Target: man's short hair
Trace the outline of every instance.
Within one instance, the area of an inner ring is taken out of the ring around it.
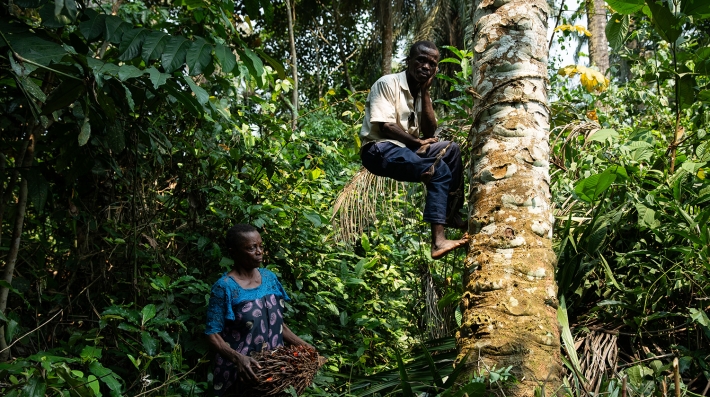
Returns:
[[[435,50],[438,52],[438,49],[435,44],[431,41],[425,40],[420,40],[422,41],[418,41],[411,45],[409,53],[407,60],[413,58],[416,54],[420,53],[423,48],[425,48]]]
[[[229,229],[226,234],[225,239],[225,243],[229,251],[237,247],[244,239],[244,235],[258,231],[254,226],[247,224],[236,224]]]

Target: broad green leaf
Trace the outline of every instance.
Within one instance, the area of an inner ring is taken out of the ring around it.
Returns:
[[[461,61],[458,59],[448,57],[450,58],[445,58],[439,61],[439,63],[450,63],[461,64]]]
[[[69,53],[63,47],[56,43],[42,39],[33,34],[28,33],[12,34],[11,37],[14,50],[22,57],[28,59],[41,65],[48,66],[52,63],[56,63]]]
[[[91,133],[91,128],[90,123],[88,118],[85,118],[78,137],[78,142],[79,146],[84,146],[88,141],[90,137]]]
[[[691,107],[696,101],[695,88],[697,84],[695,77],[691,74],[684,74],[680,79],[678,90],[679,100],[682,109],[687,109]]]
[[[304,213],[304,215],[313,225],[315,227],[321,227],[322,225],[322,221],[319,214],[312,212],[308,212]]]
[[[176,343],[172,337],[166,331],[162,330],[158,330],[156,331],[155,331],[157,335],[172,347],[175,347]]]
[[[215,55],[224,73],[231,73],[234,69],[236,65],[236,56],[232,52],[230,48],[222,44],[215,44]]]
[[[64,362],[60,365],[54,367],[56,374],[68,384],[72,388],[76,395],[83,397],[89,397],[94,395],[90,388],[88,388],[84,381],[84,380],[76,378],[78,371],[72,371]]]
[[[124,81],[128,79],[142,76],[145,72],[132,65],[124,65],[119,66],[118,76],[121,81]]]
[[[625,42],[629,30],[630,18],[628,15],[623,15],[615,12],[611,17],[607,23],[605,32],[610,46],[615,50],[619,50]]]
[[[22,397],[44,397],[46,390],[47,386],[45,380],[42,376],[31,376],[22,390]]]
[[[643,365],[637,365],[631,368],[626,371],[629,381],[633,386],[637,388],[641,387],[643,383],[646,376],[653,376],[653,370]]]
[[[124,33],[119,48],[119,59],[124,61],[133,59],[139,55],[141,50],[141,47],[145,39],[147,32],[146,28],[136,28]]]
[[[119,391],[123,388],[119,380],[120,378],[113,371],[109,369],[104,367],[99,361],[92,361],[89,367],[89,371],[98,378],[109,387],[110,390],[115,391]]]
[[[38,170],[33,168],[26,172],[28,194],[36,210],[41,213],[48,197],[50,185]]]
[[[91,389],[93,391],[94,395],[99,395],[100,393],[100,387],[99,383],[97,379],[94,375],[88,375],[87,379],[88,381],[88,385]]]
[[[156,354],[159,344],[160,343],[147,332],[143,331],[141,334],[141,338],[142,344],[146,352],[149,356],[153,356]]]
[[[200,75],[206,67],[210,64],[212,60],[211,56],[212,46],[207,41],[200,37],[197,37],[188,50],[186,56],[186,62],[191,76]]]
[[[588,139],[590,141],[604,142],[608,140],[612,142],[618,141],[619,135],[614,129],[600,129],[593,133]]]
[[[161,57],[161,62],[164,69],[167,73],[171,73],[180,67],[184,64],[187,51],[191,44],[191,42],[181,36],[173,36],[167,43],[164,51]]]
[[[267,54],[262,50],[257,48],[253,50],[262,58],[267,61],[268,64],[272,66],[272,67],[277,73],[279,79],[283,80],[287,79],[286,72],[282,63]]]
[[[69,80],[63,82],[56,88],[52,92],[48,98],[45,105],[42,109],[43,114],[47,115],[53,112],[67,107],[75,102],[85,91],[85,86],[74,81]]]
[[[681,3],[681,12],[687,15],[697,17],[704,18],[710,18],[710,2],[706,0],[682,0]]]
[[[20,79],[20,83],[28,93],[38,101],[43,103],[46,102],[47,98],[46,96],[39,86],[35,83],[33,79],[25,77]]]
[[[606,3],[616,12],[622,14],[631,14],[635,13],[639,11],[643,8],[644,4],[644,0],[606,0]]]
[[[638,223],[641,228],[645,228],[654,229],[660,226],[660,222],[655,219],[655,211],[641,203],[634,204],[638,214]]]
[[[105,19],[105,28],[104,35],[105,39],[114,44],[117,44],[121,42],[124,32],[133,28],[133,26],[125,22],[120,18],[116,16],[112,15],[108,15]]]
[[[92,346],[86,345],[82,350],[80,354],[82,361],[90,361],[103,358],[102,357],[102,350],[103,349]]]
[[[153,304],[147,304],[142,310],[142,320],[141,322],[143,326],[149,321],[156,316],[157,311],[156,310],[156,306]]]
[[[64,0],[54,0],[55,5],[54,12],[55,16],[59,16],[64,8]]]
[[[166,33],[159,31],[152,31],[146,35],[141,51],[141,55],[144,61],[147,62],[160,58],[171,36]]]
[[[149,72],[150,79],[153,85],[153,88],[156,89],[166,83],[170,75],[165,73],[162,73],[155,68],[151,67],[147,69],[148,74]]]
[[[105,30],[106,14],[97,13],[93,10],[89,9],[84,12],[89,15],[92,11],[94,15],[88,20],[79,23],[79,27],[80,31],[85,38],[89,41],[91,41],[99,37]]]
[[[41,25],[46,28],[55,29],[62,28],[67,25],[71,23],[70,19],[64,15],[59,15],[55,14],[55,7],[52,7],[51,4],[47,4],[39,9],[39,14],[41,21]]]
[[[658,34],[666,41],[673,44],[681,34],[682,19],[675,16],[665,3],[659,4],[658,0],[646,0],[646,4],[649,8],[652,14],[652,22]]]
[[[608,189],[617,178],[617,174],[607,170],[600,174],[595,174],[580,181],[575,188],[575,193],[583,200],[589,202],[595,201],[602,193]]]
[[[236,49],[240,56],[240,60],[244,63],[249,71],[251,76],[255,78],[260,87],[262,84],[261,78],[264,72],[263,69],[263,64],[260,58],[251,50],[247,48]]]
[[[77,5],[75,1],[76,0],[64,0],[64,10],[65,8],[67,14],[73,21],[76,20],[77,14]]]
[[[361,241],[361,245],[366,252],[369,252],[371,248],[370,243],[368,236],[364,233],[362,233],[360,241]]]
[[[209,100],[209,94],[204,89],[200,87],[193,81],[191,77],[187,76],[183,76],[185,80],[195,95],[196,99],[202,105],[206,105]]]

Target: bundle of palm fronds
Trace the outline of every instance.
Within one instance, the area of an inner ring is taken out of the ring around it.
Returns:
[[[285,395],[284,391],[292,385],[298,396],[311,384],[318,370],[325,362],[326,358],[318,355],[317,351],[305,346],[282,346],[272,350],[267,350],[257,353],[252,353],[252,357],[258,361],[261,368],[256,368],[257,381],[249,385],[242,393],[247,396],[270,396]]]

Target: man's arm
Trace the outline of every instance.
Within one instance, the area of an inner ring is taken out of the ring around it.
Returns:
[[[425,139],[419,139],[408,133],[396,123],[379,123],[380,127],[380,130],[384,136],[390,139],[394,139],[405,144],[406,146],[418,148],[423,145],[437,142],[437,138],[434,138],[432,132],[432,137]]]
[[[435,71],[430,78],[422,85],[420,93],[421,93],[422,109],[420,128],[423,137],[428,138],[433,138],[438,126],[436,116],[433,109],[433,105],[430,96],[429,89],[436,75]]]

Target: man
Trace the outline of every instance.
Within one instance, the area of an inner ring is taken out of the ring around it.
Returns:
[[[436,74],[439,58],[439,51],[431,41],[420,41],[413,44],[406,59],[407,67],[406,71],[381,77],[372,87],[367,99],[365,117],[360,134],[362,145],[360,152],[363,166],[373,174],[409,182],[425,182],[427,191],[424,220],[431,224],[432,241],[431,256],[435,259],[442,258],[449,252],[465,244],[468,239],[446,240],[444,226],[464,228],[465,224],[458,213],[463,200],[455,194],[461,183],[462,167],[460,149],[455,142],[439,141],[435,134],[437,122],[429,92],[430,87]]]

